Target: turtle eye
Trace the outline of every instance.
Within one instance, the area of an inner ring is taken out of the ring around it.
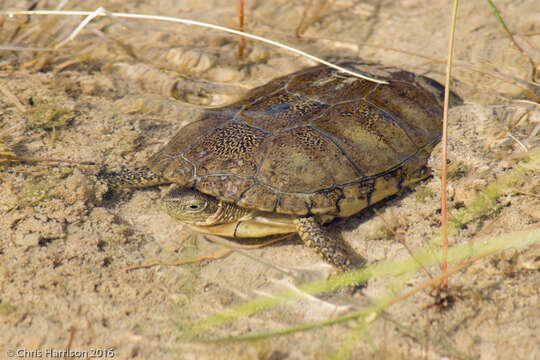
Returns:
[[[199,201],[198,199],[193,200],[193,199],[186,203],[184,207],[185,211],[193,213],[197,213],[205,209],[205,204],[203,201]]]

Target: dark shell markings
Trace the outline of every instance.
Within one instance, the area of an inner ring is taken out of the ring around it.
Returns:
[[[249,92],[242,100],[222,108],[209,110],[198,120],[186,126],[172,138],[170,142],[149,160],[148,164],[153,172],[183,187],[191,187],[224,201],[236,203],[240,207],[293,215],[325,214],[344,217],[354,214],[372,203],[399,191],[402,186],[414,182],[425,167],[429,154],[441,136],[443,87],[431,79],[395,68],[344,61],[339,65],[389,81],[388,85],[382,85],[344,74],[325,66],[314,66],[274,80]]]

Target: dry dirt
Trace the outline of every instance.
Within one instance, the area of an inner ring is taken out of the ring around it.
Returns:
[[[54,52],[0,48],[0,144],[3,158],[12,157],[71,160],[76,163],[4,162],[0,178],[0,358],[44,358],[49,350],[67,350],[118,359],[268,359],[373,358],[540,359],[540,240],[485,257],[449,279],[456,302],[441,312],[426,289],[389,307],[368,323],[354,320],[301,332],[254,341],[209,343],[187,339],[192,324],[228,308],[292,288],[292,280],[274,268],[236,252],[223,259],[175,267],[165,265],[125,272],[125,267],[159,261],[173,261],[216,253],[222,248],[188,232],[159,208],[160,188],[110,195],[96,177],[101,168],[116,169],[140,165],[186,123],[196,118],[205,106],[218,106],[231,101],[253,87],[311,64],[307,59],[249,40],[242,61],[237,58],[237,39],[231,35],[194,26],[139,20],[95,18],[76,37]],[[453,217],[491,184],[520,166],[535,151],[538,159],[540,108],[527,86],[511,79],[531,80],[531,62],[510,43],[485,1],[473,0],[460,6],[456,36],[456,65],[453,88],[464,100],[464,105],[450,111],[449,215]],[[400,67],[443,81],[451,7],[450,1],[337,1],[298,37],[294,34],[307,4],[312,19],[325,1],[298,1],[246,1],[246,30],[288,43],[320,57],[353,57]],[[410,257],[389,227],[416,252],[440,230],[440,147],[433,155],[434,176],[415,188],[378,206],[379,217],[372,209],[329,226],[332,234],[340,235],[371,264],[393,263]],[[363,309],[379,297],[400,294],[429,279],[420,271],[411,275],[371,279],[363,295],[340,294],[292,301],[213,327],[198,337],[261,333],[334,318]],[[538,168],[532,168],[503,189],[500,197],[469,220],[451,238],[452,247],[521,232],[538,236],[540,186]],[[236,25],[235,1],[112,1],[39,1],[36,9],[53,9],[62,2],[65,9],[94,10],[103,5],[108,11],[181,17],[228,26]],[[77,28],[82,16],[42,16],[1,18],[0,45],[52,49]],[[540,63],[540,2],[500,0],[495,3],[520,45]],[[322,278],[329,269],[296,239],[291,241],[247,252],[268,262]],[[0,1],[0,10],[28,8],[33,1]],[[91,160],[98,165],[76,164]]]

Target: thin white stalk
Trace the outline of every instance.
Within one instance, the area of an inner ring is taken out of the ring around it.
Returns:
[[[111,13],[102,8],[99,8],[95,11],[66,11],[44,10],[22,11],[8,11],[0,12],[0,14],[7,14],[11,17],[17,15],[49,15],[72,16],[88,16],[79,26],[74,33],[78,33],[90,20],[98,16],[108,16],[124,18],[162,21],[180,23],[187,25],[192,25],[209,28],[237,35],[266,43],[283,49],[300,55],[317,62],[328,66],[350,75],[355,76],[373,82],[381,84],[386,84],[389,82],[382,80],[373,78],[357,72],[352,71],[329,62],[287,45],[255,35],[221,26],[192,20],[186,19],[152,15],[140,14],[118,13]],[[68,41],[74,38],[73,34],[66,40]],[[65,40],[60,44],[64,44]]]

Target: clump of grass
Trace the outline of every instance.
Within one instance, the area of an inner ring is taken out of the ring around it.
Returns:
[[[50,190],[51,188],[51,184],[47,177],[40,177],[33,174],[30,181],[25,181],[19,195],[19,201],[18,206],[23,207],[34,206],[51,196]]]
[[[416,200],[422,203],[425,203],[427,198],[428,199],[431,195],[431,192],[429,188],[427,186],[423,185],[419,186],[418,185],[415,189],[415,196]]]
[[[519,181],[524,178],[527,173],[540,167],[540,151],[530,154],[529,160],[517,166],[503,175],[494,183],[488,186],[474,199],[466,207],[459,210],[450,221],[449,233],[454,232],[481,214],[484,210],[493,206],[498,198],[504,194],[510,189]]]
[[[72,109],[65,107],[60,104],[43,99],[38,97],[34,97],[31,103],[26,107],[27,121],[30,128],[35,129],[52,129],[66,125],[75,117],[75,113]]]
[[[3,315],[8,315],[14,313],[17,309],[17,307],[16,306],[6,302],[1,302],[0,305],[0,314]]]

